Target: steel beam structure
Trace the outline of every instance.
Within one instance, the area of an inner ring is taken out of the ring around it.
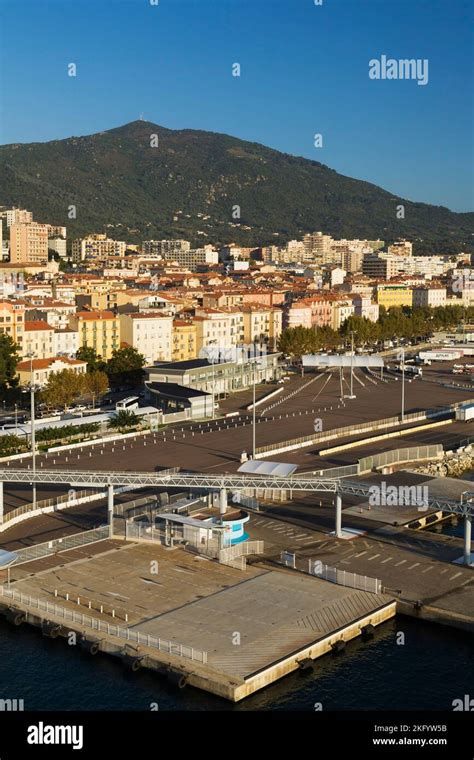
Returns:
[[[41,470],[34,473],[29,469],[0,469],[0,481],[6,482],[49,483],[87,487],[124,486],[133,486],[137,488],[156,487],[220,490],[225,489],[271,489],[295,491],[335,493],[366,497],[370,495],[371,484],[343,479],[320,478],[310,475],[303,475],[283,477],[263,475],[235,474],[209,474],[180,472],[175,469],[155,472],[114,472],[63,470]],[[465,516],[474,516],[474,500],[457,501],[452,499],[428,498],[428,508]]]

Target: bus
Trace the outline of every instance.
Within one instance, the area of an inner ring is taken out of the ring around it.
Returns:
[[[116,411],[124,410],[133,411],[137,410],[139,407],[139,396],[131,396],[125,398],[121,400],[116,402]]]

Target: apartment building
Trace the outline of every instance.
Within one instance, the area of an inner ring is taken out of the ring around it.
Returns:
[[[339,330],[341,326],[348,318],[354,314],[355,308],[351,300],[334,300],[332,303],[332,323],[331,327],[335,330]]]
[[[378,321],[380,308],[378,303],[372,302],[371,297],[367,295],[357,293],[352,295],[352,302],[354,306],[354,315],[365,318],[376,323]]]
[[[301,326],[309,328],[328,326],[332,326],[333,320],[333,309],[334,301],[331,297],[325,296],[303,299],[294,302],[288,307],[285,318],[285,323],[286,327],[294,327]]]
[[[197,329],[195,324],[184,320],[174,319],[172,330],[172,362],[183,361],[187,361],[197,357]]]
[[[65,356],[73,359],[80,347],[79,340],[79,331],[65,326],[64,328],[55,328],[53,338],[53,356]]]
[[[86,346],[93,348],[96,352],[103,360],[107,360],[111,358],[114,350],[120,349],[120,318],[109,311],[80,311],[70,317],[70,327],[78,331],[79,335],[79,343],[80,347]]]
[[[176,262],[177,264],[186,268],[193,272],[197,271],[198,267],[214,265],[218,264],[218,252],[210,246],[205,246],[204,248],[192,249],[179,249],[162,254],[165,259]]]
[[[380,253],[371,253],[369,254],[364,254],[362,265],[362,273],[371,278],[384,279],[388,280],[398,275],[398,263],[397,256]]]
[[[159,257],[166,259],[173,259],[174,255],[184,252],[190,251],[191,246],[189,241],[183,240],[148,240],[142,242],[142,252],[144,256]]]
[[[63,328],[68,327],[70,315],[74,314],[76,310],[75,305],[61,301],[45,296],[33,296],[29,295],[25,300],[26,306],[26,318],[33,321],[38,320],[46,321],[50,325],[55,328]]]
[[[19,224],[15,223],[10,226],[10,262],[15,264],[20,263],[35,263],[46,267],[48,263],[48,225],[33,222]]]
[[[383,306],[387,309],[394,307],[412,306],[413,300],[412,288],[406,285],[399,283],[385,283],[376,286],[376,295],[378,306]]]
[[[211,344],[217,347],[226,347],[238,344],[244,342],[244,335],[243,316],[240,312],[224,311],[212,309],[199,308],[195,310],[195,316],[191,319],[196,328],[196,348],[198,356],[200,351]]]
[[[249,304],[241,307],[241,313],[243,314],[244,330],[244,343],[249,344],[264,344],[272,350],[276,348],[278,340],[282,331],[282,323],[283,313],[281,309],[257,304]]]
[[[9,335],[14,342],[20,347],[20,353],[23,352],[23,347],[25,323],[25,307],[24,303],[18,300],[13,301],[7,300],[0,300],[0,333]]]
[[[49,359],[55,355],[54,346],[54,328],[45,321],[41,320],[33,320],[35,321],[26,320],[25,323],[24,337],[22,349],[22,358],[32,354],[38,359]]]
[[[172,335],[173,317],[159,312],[135,312],[119,314],[121,340],[134,348],[144,356],[147,364],[151,364],[157,361],[172,361]]]
[[[25,209],[15,208],[6,210],[2,214],[6,221],[6,225],[8,228],[15,224],[27,224],[33,222],[33,213]]]
[[[407,256],[411,257],[413,252],[413,247],[412,243],[405,240],[401,240],[394,243],[388,247],[388,253],[392,255],[399,256]]]
[[[419,287],[412,288],[413,299],[412,304],[414,308],[430,307],[432,308],[441,307],[446,305],[446,297],[447,293],[445,287],[437,286],[423,286]]]
[[[66,369],[71,370],[78,374],[85,374],[87,370],[87,362],[67,357],[52,357],[50,358],[36,358],[32,360],[28,359],[21,362],[17,365],[17,369],[19,376],[20,385],[25,386],[32,383],[36,386],[42,387],[46,385],[52,373],[59,372]]]
[[[78,263],[102,259],[110,256],[123,257],[127,246],[126,242],[109,239],[105,234],[94,234],[82,239],[77,239],[72,242],[72,262]]]

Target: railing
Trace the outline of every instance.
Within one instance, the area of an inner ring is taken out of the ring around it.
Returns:
[[[383,452],[379,454],[365,457],[358,461],[358,470],[359,474],[371,471],[376,468],[385,466],[399,462],[410,462],[419,460],[434,459],[440,458],[443,452],[443,444],[434,444],[414,447],[409,447]]]
[[[380,580],[350,572],[329,566],[319,561],[308,560],[308,573],[333,583],[377,594],[382,593],[382,584]]]
[[[94,631],[103,632],[110,636],[114,636],[165,652],[169,654],[201,662],[207,664],[207,652],[179,643],[146,634],[127,628],[105,622],[91,616],[80,613],[55,604],[46,600],[42,600],[12,589],[8,589],[0,585],[0,596],[18,603],[22,606],[52,614],[58,617],[87,627]]]
[[[57,497],[41,500],[36,502],[36,505],[29,503],[8,512],[4,514],[3,524],[4,524],[17,517],[28,512],[44,509],[62,504],[89,496],[102,494],[104,497],[106,492],[100,492],[89,489],[75,492],[73,497],[71,494],[64,494]]]
[[[95,529],[52,540],[47,542],[22,549],[14,550],[16,558],[12,565],[17,565],[44,557],[59,552],[107,539],[109,535],[109,530],[108,526],[104,526]]]
[[[320,561],[296,556],[296,554],[286,551],[281,551],[280,561],[283,565],[342,586],[363,590],[372,593],[378,594],[382,593],[382,584],[380,580],[350,572],[326,565]]]
[[[289,450],[307,445],[317,444],[335,438],[350,437],[356,434],[368,432],[382,428],[395,426],[401,424],[400,416],[392,416],[394,417],[385,418],[338,428],[334,428],[317,434],[313,434],[297,438],[266,445],[256,449],[256,454],[257,458],[262,454],[271,452],[276,453]],[[463,405],[474,402],[472,399],[455,403],[443,408],[435,408],[404,415],[404,423],[439,417],[448,414]]]
[[[226,562],[232,560],[241,556],[245,556],[255,554],[263,554],[264,550],[264,541],[255,540],[253,541],[245,541],[235,545],[223,548],[219,551],[218,558],[220,562]]]

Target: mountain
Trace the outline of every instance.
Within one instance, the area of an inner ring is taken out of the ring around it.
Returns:
[[[144,239],[187,238],[194,244],[236,242],[244,245],[279,244],[319,229],[338,238],[381,238],[389,242],[404,236],[415,241],[415,252],[422,253],[473,251],[473,213],[455,213],[446,208],[407,201],[372,184],[341,175],[321,163],[279,152],[259,144],[241,140],[227,135],[195,130],[170,130],[142,120],[100,133],[44,143],[12,144],[0,147],[0,205],[25,207],[34,211],[34,219],[67,226],[69,239],[93,232],[105,232],[113,238],[139,242]],[[405,220],[396,219],[396,206],[405,205]],[[68,208],[76,205],[76,220],[68,218]],[[232,217],[235,205],[240,207],[240,220]],[[158,141],[158,147],[151,147],[150,140]]]

